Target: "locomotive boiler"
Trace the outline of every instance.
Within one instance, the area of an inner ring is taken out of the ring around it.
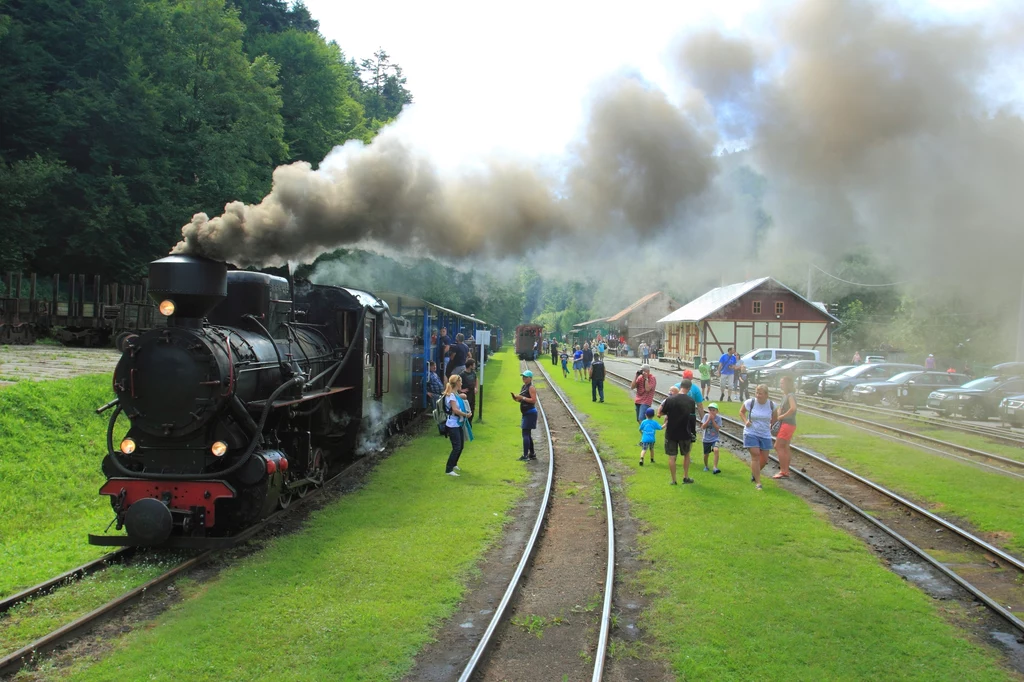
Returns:
[[[90,543],[105,545],[208,546],[225,543],[224,539],[325,482],[332,465],[356,452],[358,442],[407,415],[415,403],[410,372],[414,344],[408,323],[392,316],[386,303],[369,293],[341,287],[314,285],[256,272],[229,271],[224,263],[176,254],[150,264],[150,293],[168,324],[127,340],[112,379],[116,400],[101,409],[111,409],[103,471],[108,480],[99,492],[110,497],[118,530],[125,528],[127,535],[90,535]]]

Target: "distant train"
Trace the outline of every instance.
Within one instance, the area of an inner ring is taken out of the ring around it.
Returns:
[[[539,354],[541,349],[541,343],[543,336],[543,326],[534,324],[523,324],[516,327],[515,334],[515,351],[520,360],[534,359],[534,353]]]
[[[126,529],[127,535],[89,535],[92,545],[212,546],[323,483],[333,465],[360,450],[379,448],[385,436],[426,405],[425,386],[431,326],[453,320],[475,332],[480,321],[448,310],[441,314],[419,299],[396,298],[396,311],[380,296],[354,289],[297,282],[262,273],[228,270],[224,263],[178,254],[151,263],[149,289],[167,325],[127,339],[112,382],[118,399],[101,409],[112,409],[107,432],[107,453],[101,468],[108,479],[99,492],[110,497],[118,530]],[[131,422],[126,433],[119,437],[118,418],[123,415]]]

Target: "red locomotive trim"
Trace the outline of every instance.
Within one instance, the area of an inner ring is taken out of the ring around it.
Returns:
[[[126,509],[138,500],[146,498],[162,499],[165,492],[171,492],[169,507],[173,510],[178,510],[188,513],[192,507],[205,507],[205,527],[210,528],[215,525],[215,503],[217,499],[235,497],[235,490],[228,484],[221,481],[161,481],[120,478],[112,478],[100,489],[99,494],[117,497],[124,491],[123,508]]]

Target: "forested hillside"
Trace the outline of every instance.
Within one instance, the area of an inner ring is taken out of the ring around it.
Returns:
[[[317,165],[333,146],[353,138],[367,141],[412,98],[401,71],[383,50],[358,62],[319,33],[317,22],[303,4],[267,0],[0,0],[0,225],[0,271],[73,272],[87,271],[127,282],[145,271],[146,262],[163,255],[180,237],[179,228],[198,210],[217,214],[229,200],[257,201],[269,191],[273,167],[301,159]]]

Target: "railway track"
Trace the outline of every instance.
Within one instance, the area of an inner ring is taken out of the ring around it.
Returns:
[[[547,437],[548,449],[548,469],[545,489],[533,529],[513,576],[481,639],[459,678],[459,682],[466,682],[470,680],[489,679],[494,672],[505,669],[506,663],[499,638],[501,626],[509,623],[511,602],[520,594],[544,589],[531,583],[532,573],[524,578],[527,567],[543,548],[544,539],[541,530],[552,506],[552,493],[555,483],[555,447],[547,414],[540,399],[538,407]],[[551,391],[563,406],[587,442],[596,462],[602,483],[607,532],[607,554],[600,625],[593,661],[592,680],[598,682],[603,678],[611,621],[611,608],[614,578],[615,555],[614,530],[610,489],[606,472],[595,444],[563,395],[538,362],[535,367],[544,377]]]
[[[1024,432],[1008,427],[999,427],[988,424],[968,423],[944,417],[930,416],[897,408],[842,401],[804,393],[799,394],[800,405],[825,409],[846,410],[879,417],[896,419],[914,424],[955,431],[991,439],[1000,443],[1024,448]],[[614,361],[625,362],[639,366],[639,363],[630,359],[610,358]],[[652,368],[671,373],[678,370],[666,370],[653,363]]]
[[[1024,622],[1016,614],[1024,610],[1024,561],[892,491],[810,451],[791,445],[793,456],[790,468],[791,473],[832,498],[841,505],[888,535],[915,554],[934,569],[966,591],[1014,628],[1018,637],[1024,633]],[[721,433],[742,446],[742,423],[722,415],[725,427]],[[629,386],[630,379],[610,371],[605,372],[620,385]],[[813,478],[807,471],[813,469],[817,475]],[[936,555],[945,555],[948,560],[944,561]],[[771,454],[771,460],[778,463],[777,458]],[[661,398],[668,396],[659,391]]]
[[[184,560],[143,584],[132,589],[9,654],[0,658],[0,677],[14,674],[41,655],[57,648],[85,632],[93,625],[141,599],[148,593],[210,560],[226,548],[217,548],[204,551]],[[0,602],[0,613],[6,612],[17,605],[53,592],[73,583],[85,576],[100,572],[112,565],[129,561],[137,552],[136,548],[125,547],[6,598]],[[232,538],[234,546],[249,540],[286,514],[301,508],[321,496],[330,485],[350,475],[358,464],[357,462],[350,465],[303,498],[278,511]]]
[[[798,399],[800,409],[816,414],[828,419],[853,426],[867,432],[887,437],[897,437],[901,441],[930,453],[959,460],[995,472],[1012,477],[1024,479],[1024,459],[1016,459],[940,439],[908,430],[900,427],[834,411],[834,409],[807,404],[806,396],[801,395]],[[830,401],[838,407],[848,408],[849,404]],[[775,391],[772,398],[779,399],[782,395]]]

